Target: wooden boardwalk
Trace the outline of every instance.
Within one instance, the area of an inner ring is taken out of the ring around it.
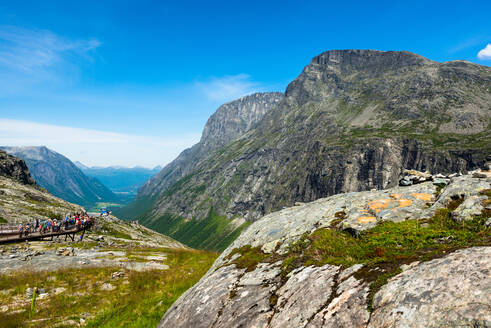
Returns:
[[[7,233],[3,233],[0,229],[0,244],[16,243],[18,242],[29,241],[44,240],[51,241],[54,237],[61,236],[65,236],[65,242],[69,238],[73,241],[75,240],[75,236],[78,232],[82,233],[80,241],[82,240],[86,230],[90,228],[93,224],[87,224],[79,229],[74,225],[70,225],[68,230],[66,230],[60,227],[60,231],[43,233],[37,232],[31,232],[26,237],[23,233],[22,237],[19,236],[19,232],[12,232],[10,229]]]

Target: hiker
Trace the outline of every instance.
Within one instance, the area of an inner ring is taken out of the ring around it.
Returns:
[[[23,226],[22,224],[19,224],[19,238],[22,238],[23,232],[24,227]]]
[[[26,225],[25,233],[25,237],[27,237],[30,231],[30,225],[28,222]]]
[[[36,231],[38,229],[39,225],[39,220],[40,219],[36,218],[36,223],[35,224],[34,231]]]

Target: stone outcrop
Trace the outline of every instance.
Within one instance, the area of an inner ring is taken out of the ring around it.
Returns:
[[[181,239],[187,235],[172,222],[178,218],[184,222],[191,220],[200,221],[206,226],[210,211],[228,219],[239,218],[252,222],[270,213],[300,202],[309,202],[334,194],[392,187],[397,185],[405,169],[447,174],[483,168],[491,157],[491,141],[488,127],[491,116],[491,68],[462,61],[439,63],[408,52],[385,52],[370,50],[336,50],[323,53],[313,59],[287,88],[284,96],[276,94],[268,96],[269,101],[259,99],[257,95],[250,100],[243,99],[223,106],[211,117],[204,130],[200,143],[185,151],[140,190],[135,202],[125,210],[129,217],[142,217],[142,223]],[[215,238],[224,239],[218,232]]]
[[[36,184],[34,180],[31,176],[27,167],[24,161],[16,157],[12,156],[1,150],[0,151],[0,176],[7,178],[9,178],[26,185],[34,185]]]
[[[10,223],[20,223],[31,222],[36,219],[46,219],[47,216],[54,217],[62,217],[69,213],[80,213],[85,211],[81,206],[69,203],[52,195],[48,192],[34,185],[24,184],[12,179],[0,176],[0,218]]]
[[[396,187],[385,190],[339,194],[272,213],[255,222],[238,237],[220,256],[212,267],[199,283],[187,291],[167,312],[158,327],[371,327],[487,327],[491,321],[490,309],[491,303],[491,245],[451,251],[441,257],[426,261],[400,265],[401,272],[387,282],[370,298],[370,284],[362,273],[366,264],[357,264],[347,267],[330,264],[301,266],[289,272],[286,276],[282,276],[282,260],[263,262],[249,268],[241,268],[235,264],[239,254],[232,255],[232,251],[247,245],[258,247],[267,254],[286,254],[291,246],[305,235],[322,228],[345,229],[355,234],[370,229],[378,222],[387,221],[397,222],[428,217],[459,199],[460,205],[453,211],[459,214],[459,207],[476,197],[484,197],[488,203],[491,187],[491,171],[481,171],[478,178],[471,174],[451,177],[447,186],[440,187],[429,181],[405,187]]]
[[[374,310],[368,327],[372,328],[385,327],[487,327],[491,322],[491,280],[490,276],[491,264],[491,247],[478,247],[457,251],[442,258],[419,264],[403,272],[394,278],[377,293],[374,298]]]

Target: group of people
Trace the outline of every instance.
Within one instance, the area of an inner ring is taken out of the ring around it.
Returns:
[[[41,234],[53,232],[60,232],[62,228],[66,231],[76,228],[76,230],[80,230],[93,223],[93,219],[88,216],[87,213],[77,213],[75,214],[67,214],[65,219],[60,220],[56,219],[47,218],[43,220],[36,219],[35,222],[24,224],[19,224],[19,238],[26,237],[32,232],[38,232]]]

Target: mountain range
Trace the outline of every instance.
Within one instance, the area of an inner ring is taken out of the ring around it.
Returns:
[[[208,120],[199,143],[183,152],[172,162],[140,188],[134,202],[119,212],[122,216],[139,218],[142,223],[193,247],[224,249],[247,225],[268,213],[299,202],[307,202],[338,193],[386,188],[397,185],[402,170],[409,168],[433,173],[466,171],[484,165],[491,152],[491,68],[464,61],[435,62],[413,53],[401,51],[349,50],[332,50],[314,57],[297,78],[287,86],[285,93],[267,93],[251,95],[221,106]]]
[[[38,185],[46,189],[52,194],[69,202],[85,206],[92,206],[99,202],[119,202],[119,197],[101,183],[98,179],[87,176],[73,163],[66,157],[58,153],[43,146],[39,147],[30,146],[26,147],[0,147],[0,148],[9,154],[21,158],[27,165],[32,176]]]

